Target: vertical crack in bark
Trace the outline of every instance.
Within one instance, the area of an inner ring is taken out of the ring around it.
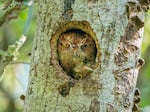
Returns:
[[[74,4],[75,0],[65,0],[64,3],[64,11],[63,15],[65,20],[70,21],[72,19],[73,13],[72,8],[72,4]]]
[[[118,112],[117,107],[116,109],[115,105],[111,104],[107,104],[106,108],[106,112]]]
[[[94,98],[91,103],[90,106],[89,111],[87,112],[99,112],[100,108],[100,102],[95,98]]]

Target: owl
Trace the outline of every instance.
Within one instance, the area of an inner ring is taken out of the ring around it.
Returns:
[[[57,46],[58,46],[57,48],[59,63],[63,69],[67,74],[73,78],[78,79],[82,79],[92,72],[95,66],[95,62],[97,51],[95,42],[91,36],[80,30],[76,29],[72,29],[72,30],[67,31],[62,34],[61,35],[58,40]]]

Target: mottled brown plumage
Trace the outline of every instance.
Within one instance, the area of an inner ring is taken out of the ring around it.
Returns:
[[[93,71],[95,60],[97,52],[96,47],[94,40],[90,37],[90,35],[80,30],[70,30],[64,33],[59,37],[58,44],[58,52],[59,62],[62,67],[67,73],[69,75],[73,78],[77,79],[81,79],[85,77],[87,75]]]

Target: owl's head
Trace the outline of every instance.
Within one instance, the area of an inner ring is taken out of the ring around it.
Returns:
[[[74,29],[70,30],[68,30],[68,31],[63,33],[60,38],[61,38],[61,39],[64,43],[65,45],[67,42],[67,48],[69,45],[70,48],[75,49],[80,49],[82,45],[86,42],[88,37],[86,33],[80,30]]]

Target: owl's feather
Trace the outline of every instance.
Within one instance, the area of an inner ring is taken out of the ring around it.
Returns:
[[[95,43],[91,36],[90,35],[85,33],[85,32],[75,30],[71,30],[67,32],[66,32],[59,37],[58,44],[58,52],[59,62],[62,67],[67,73],[69,75],[74,78],[78,79],[78,75],[83,78],[84,77],[93,71],[93,65],[94,65],[97,52]]]

